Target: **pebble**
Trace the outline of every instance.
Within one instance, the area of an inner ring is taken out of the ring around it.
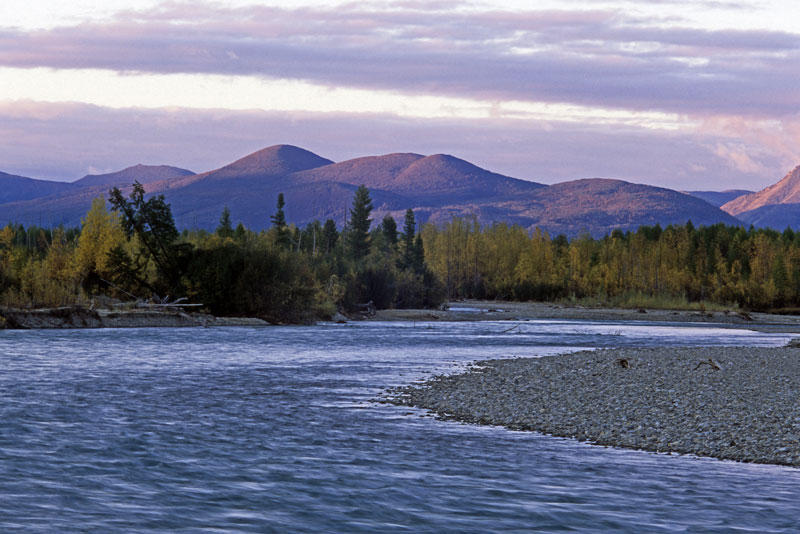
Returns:
[[[389,400],[396,404],[421,407],[447,419],[533,431],[590,442],[598,445],[703,456],[746,462],[800,466],[800,348],[710,347],[706,348],[632,348],[589,351],[555,356],[481,361],[464,373],[437,377],[426,382],[392,391]]]

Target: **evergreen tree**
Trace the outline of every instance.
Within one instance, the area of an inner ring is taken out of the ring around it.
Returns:
[[[225,238],[229,237],[233,237],[234,232],[231,221],[230,212],[229,208],[225,206],[222,212],[219,223],[218,227],[216,229],[216,234],[221,237]]]
[[[145,202],[144,197],[145,192],[143,186],[136,181],[130,196],[130,200],[125,200],[119,189],[115,187],[111,190],[109,201],[113,209],[121,215],[124,230],[129,238],[135,234],[138,238],[144,253],[153,260],[161,274],[166,280],[168,284],[174,283],[178,278],[177,251],[174,243],[179,235],[171,211],[170,205],[166,203],[163,195],[153,196]]]
[[[381,232],[382,232],[388,249],[395,249],[398,242],[398,234],[396,222],[391,215],[387,215],[382,219]]]
[[[235,230],[235,239],[238,241],[242,241],[246,238],[247,234],[247,231],[243,224],[244,223],[239,222]]]
[[[415,252],[414,242],[415,240],[416,226],[414,213],[412,209],[406,209],[403,231],[403,240],[402,255],[400,263],[400,267],[405,269],[412,268],[414,264]]]
[[[351,257],[355,260],[360,260],[369,254],[370,246],[370,242],[369,229],[372,221],[369,217],[373,207],[369,192],[366,186],[362,184],[356,191],[353,203],[353,207],[350,211],[350,220],[347,237],[348,244]]]
[[[275,214],[270,217],[270,219],[276,231],[276,242],[280,247],[288,248],[290,241],[284,210],[285,202],[283,193],[279,193],[277,200],[277,210]]]
[[[321,247],[325,254],[329,254],[333,252],[339,236],[335,222],[329,218],[325,223],[322,232],[322,240]]]

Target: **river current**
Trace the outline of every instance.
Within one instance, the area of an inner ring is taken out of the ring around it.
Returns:
[[[659,345],[783,345],[791,336],[711,326],[555,321],[327,324],[304,327],[0,331],[0,533],[30,533],[223,533],[478,532],[800,532],[800,473],[798,469],[605,448],[548,436],[436,420],[417,410],[374,402],[386,388],[407,384],[439,373],[454,372],[479,359],[549,355],[582,348]]]

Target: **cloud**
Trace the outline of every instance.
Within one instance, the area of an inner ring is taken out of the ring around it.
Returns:
[[[386,114],[282,112],[175,109],[111,109],[81,104],[49,104],[33,102],[0,102],[0,170],[19,175],[71,181],[95,170],[118,170],[134,164],[169,164],[199,172],[217,168],[263,147],[283,143],[298,145],[336,161],[391,152],[449,153],[501,174],[547,183],[590,177],[616,178],[678,189],[699,189],[760,188],[779,180],[789,169],[765,150],[759,157],[760,168],[748,167],[745,159],[736,167],[736,139],[712,133],[697,135],[622,126],[598,126],[568,123],[539,123],[510,119],[408,119]],[[721,165],[720,156],[734,165]]]
[[[800,163],[800,112],[775,120],[762,120],[731,116],[710,116],[700,123],[697,129],[699,135],[709,138],[713,137],[725,139],[724,144],[714,147],[714,151],[721,157],[728,160],[739,170],[746,169],[758,172],[759,166],[766,168],[781,167],[785,169],[791,169]]]
[[[731,167],[743,173],[755,174],[764,173],[765,169],[764,165],[754,159],[749,155],[745,146],[740,144],[718,144],[713,152],[725,161]]]
[[[292,9],[265,6],[229,8],[207,3],[169,3],[152,10],[120,12],[113,20],[30,32],[10,29],[0,30],[0,65],[75,69],[98,68],[137,72],[233,74],[308,81],[323,85],[483,99],[566,103],[634,110],[655,110],[691,114],[738,114],[762,117],[779,117],[795,113],[800,82],[800,35],[777,31],[706,30],[644,22],[623,11],[610,9],[509,11],[451,8],[458,5],[448,1],[427,9],[415,1],[384,4],[349,4],[329,8],[307,7]]]

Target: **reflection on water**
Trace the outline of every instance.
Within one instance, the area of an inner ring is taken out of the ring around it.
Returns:
[[[621,532],[796,532],[800,519],[800,470],[602,448],[541,435],[437,421],[419,411],[371,402],[386,388],[458,369],[468,362],[487,358],[549,355],[579,348],[664,344],[783,345],[791,335],[765,334],[726,328],[568,321],[460,323],[364,323],[303,327],[49,331],[3,331],[0,340],[0,532],[528,532],[532,531]]]

